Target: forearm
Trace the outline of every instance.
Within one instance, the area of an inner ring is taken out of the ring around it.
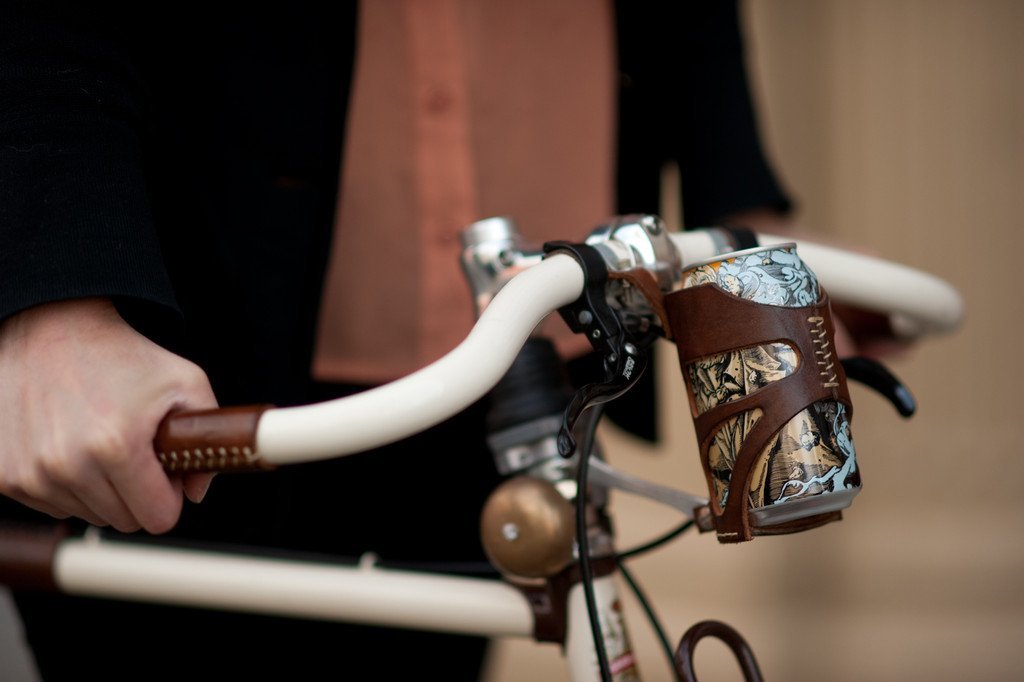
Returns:
[[[170,410],[216,405],[205,374],[195,365],[165,350],[137,332],[118,314],[114,301],[149,307],[148,317],[173,318],[175,304],[149,208],[142,137],[146,128],[144,90],[135,75],[132,54],[111,4],[32,2],[0,4],[0,391],[0,493],[56,517],[74,516],[122,530],[166,531],[175,523],[181,510],[183,485],[194,499],[200,498],[208,479],[169,479],[156,462],[151,443],[159,422]]]

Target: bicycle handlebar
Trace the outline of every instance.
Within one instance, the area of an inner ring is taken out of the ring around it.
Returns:
[[[556,253],[512,277],[496,294],[464,341],[440,360],[401,379],[356,395],[299,407],[256,406],[171,414],[160,427],[154,446],[164,467],[170,471],[225,471],[262,468],[334,458],[394,442],[441,422],[485,395],[500,380],[535,327],[552,312],[578,299],[584,289],[583,273],[578,262],[570,256]],[[762,244],[794,241],[801,256],[815,272],[833,299],[891,316],[895,332],[904,338],[949,331],[961,324],[964,306],[958,291],[941,279],[895,262],[806,241],[761,235]],[[672,241],[683,255],[683,267],[714,257],[717,252],[712,236],[706,230],[671,234]]]
[[[555,255],[518,275],[506,285],[484,311],[465,341],[436,362],[394,382],[351,396],[304,406],[268,409],[263,406],[172,414],[163,422],[154,446],[165,468],[174,471],[205,471],[259,468],[331,458],[390,443],[434,425],[473,403],[489,391],[504,375],[534,328],[550,313],[578,298],[583,288],[583,274],[577,262],[569,256]]]

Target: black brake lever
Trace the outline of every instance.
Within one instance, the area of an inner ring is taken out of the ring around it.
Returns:
[[[622,360],[614,363],[614,368],[609,368],[609,361],[605,360],[607,381],[588,384],[576,391],[565,410],[562,426],[557,437],[557,445],[560,456],[570,458],[576,451],[575,425],[587,410],[600,404],[612,401],[627,392],[639,379],[646,367],[646,355],[632,344],[627,343],[619,353]]]
[[[907,386],[881,363],[868,357],[858,356],[840,360],[848,378],[859,382],[878,392],[890,402],[903,417],[910,418],[916,411],[917,403]]]
[[[587,384],[574,393],[564,413],[562,426],[557,437],[557,446],[561,457],[570,458],[576,450],[575,426],[584,413],[594,406],[611,401],[625,393],[637,383],[647,366],[646,342],[642,345],[626,329],[607,301],[605,291],[608,273],[604,258],[590,245],[565,242],[549,242],[544,245],[544,253],[567,252],[579,261],[584,277],[584,290],[576,301],[559,309],[559,313],[572,331],[585,335],[595,350],[602,356],[605,375],[604,381]]]

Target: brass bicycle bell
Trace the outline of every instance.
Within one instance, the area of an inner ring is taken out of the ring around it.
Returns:
[[[481,516],[481,540],[487,556],[493,565],[507,575],[535,578],[547,577],[557,573],[572,561],[575,532],[575,521],[572,506],[549,482],[521,475],[508,480],[494,490],[483,508]]]

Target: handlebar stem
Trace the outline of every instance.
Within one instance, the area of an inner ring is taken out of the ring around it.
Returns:
[[[463,248],[461,262],[464,274],[473,296],[477,318],[506,283],[517,274],[539,262],[543,258],[540,250],[526,250],[515,222],[507,216],[497,216],[475,222],[466,227],[460,234]]]
[[[662,292],[671,292],[681,283],[682,255],[659,216],[647,214],[631,214],[615,217],[597,227],[586,237],[585,243],[597,249],[610,273],[642,269],[651,273]],[[461,232],[463,248],[462,267],[474,299],[477,317],[507,281],[544,258],[541,248],[526,248],[514,220],[506,216],[497,216],[474,222]],[[630,315],[644,317],[657,324],[657,319],[652,308],[641,292],[617,280],[607,283],[608,303],[618,311],[628,311]]]
[[[603,257],[610,272],[621,272],[642,268],[653,274],[660,289],[665,292],[671,291],[681,282],[682,259],[678,249],[673,242],[663,221],[658,216],[647,214],[632,214],[616,217],[594,229],[584,242],[597,249]]]

